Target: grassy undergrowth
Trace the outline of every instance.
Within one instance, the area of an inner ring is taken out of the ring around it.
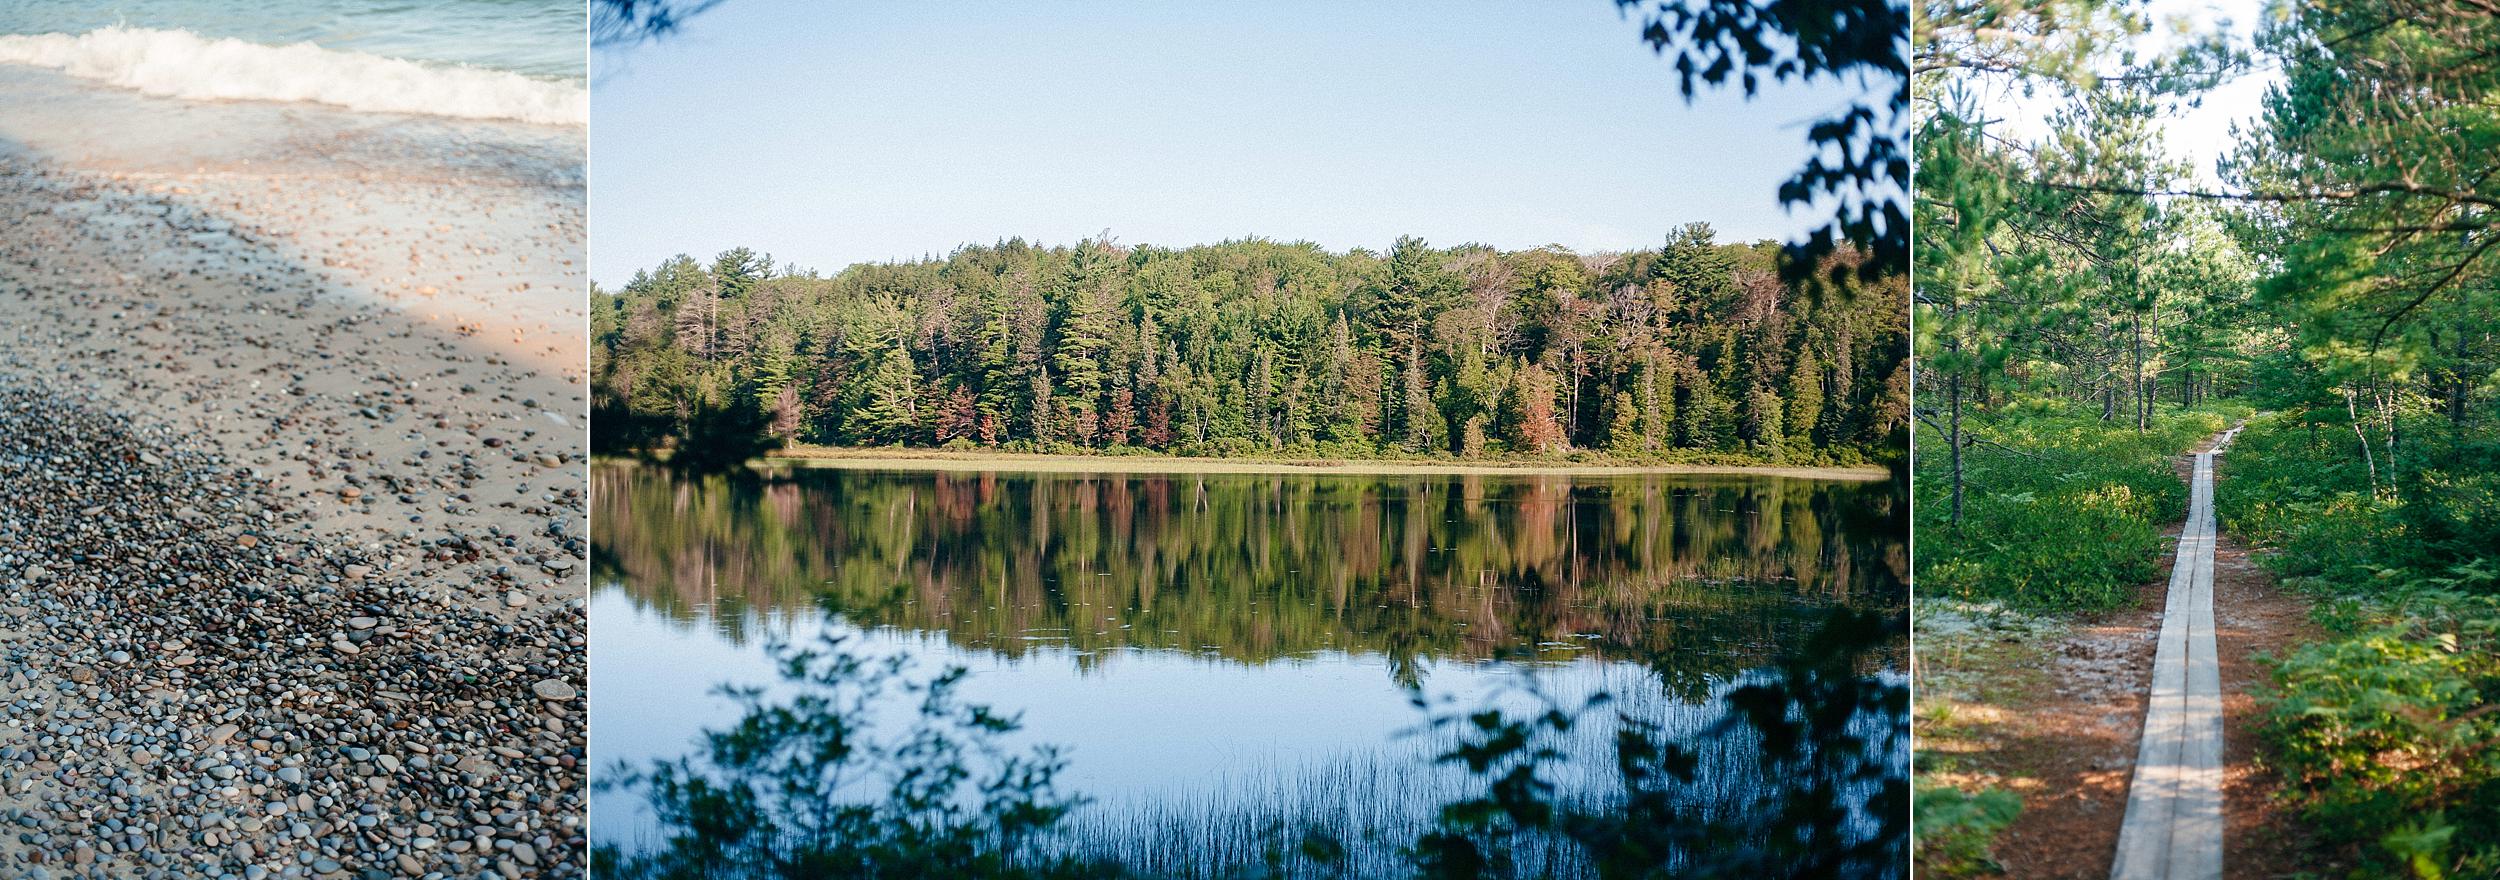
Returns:
[[[2145,430],[2056,403],[2023,404],[1965,417],[1964,428],[1974,439],[1964,450],[1964,504],[1961,522],[1951,519],[1950,447],[1942,434],[1922,425],[1916,455],[1916,580],[1922,604],[1945,598],[1956,609],[1999,609],[2053,624],[2064,615],[2112,610],[2131,600],[2137,586],[2156,577],[2166,544],[2165,527],[2185,516],[2189,492],[2174,470],[2177,456],[2250,413],[2245,406],[2228,402],[2191,409],[2163,408]],[[1986,741],[1991,733],[1985,720],[1944,717],[1958,705],[1984,706],[2001,702],[1984,693],[2012,675],[2002,655],[1961,657],[1963,642],[1978,651],[2003,647],[1991,632],[1935,633],[1922,622],[1916,846],[1921,876],[1945,878],[1998,874],[1989,847],[2021,812],[2021,798],[1987,773],[1963,766],[1950,754],[1962,744]]]
[[[2216,504],[2225,529],[2264,549],[2260,559],[2288,585],[2319,597],[2316,615],[2333,637],[2289,650],[2276,661],[2264,730],[2268,761],[2285,774],[2287,792],[2309,825],[2363,876],[2500,877],[2500,440],[2492,421],[2459,425],[2423,411],[2400,420],[2395,460],[2366,458],[2341,411],[2315,410],[2255,419],[2225,460]]]
[[[1960,523],[1951,520],[1949,447],[1943,435],[1923,427],[1918,438],[1916,580],[1921,596],[2000,602],[2020,609],[2057,612],[2105,611],[2126,603],[2136,586],[2158,575],[2157,561],[2165,546],[2163,527],[2184,517],[2188,493],[2173,469],[2176,456],[2248,413],[2244,406],[2225,404],[2158,412],[2148,430],[2054,405],[2012,407],[1977,418],[1965,417],[1965,430],[1976,439],[1964,451],[1964,509]]]

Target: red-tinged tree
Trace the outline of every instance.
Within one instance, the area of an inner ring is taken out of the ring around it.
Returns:
[[[955,385],[937,412],[934,425],[935,439],[941,444],[960,438],[969,438],[980,430],[981,420],[974,395],[963,385]]]
[[[1137,414],[1133,391],[1123,387],[1113,391],[1111,406],[1104,416],[1100,428],[1102,441],[1105,446],[1123,446],[1129,443],[1136,424]]]

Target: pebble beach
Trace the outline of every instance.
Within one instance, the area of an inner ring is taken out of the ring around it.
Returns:
[[[62,140],[0,121],[0,288],[0,825],[0,876],[33,878],[576,877],[584,875],[584,425],[581,129],[378,116],[279,104],[184,105],[166,98],[79,92],[94,117],[130,121],[151,113],[222,113],[255,134],[166,150],[133,150],[127,137]],[[39,112],[79,86],[9,70],[0,86]]]

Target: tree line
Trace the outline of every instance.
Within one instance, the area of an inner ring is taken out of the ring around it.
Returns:
[[[860,264],[826,276],[738,247],[706,263],[681,255],[637,274],[619,290],[593,289],[595,439],[604,452],[672,450],[674,455],[736,460],[773,445],[994,447],[1047,451],[1147,451],[1210,455],[1457,456],[1597,454],[1634,460],[1867,461],[1895,457],[1907,428],[1907,283],[1894,277],[1830,288],[1812,273],[1785,272],[1776,243],[1720,244],[1707,224],[1687,224],[1656,250],[1579,254],[1558,245],[1510,252],[1476,244],[1440,249],[1408,236],[1383,253],[1253,239],[1181,248],[1120,245],[1106,235],[1061,247],[1016,240],[960,248],[943,258]],[[1828,257],[1839,270],[1858,255]]]

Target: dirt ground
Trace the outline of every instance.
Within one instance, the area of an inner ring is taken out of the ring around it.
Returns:
[[[2141,729],[2167,575],[2138,587],[2136,602],[2120,611],[2064,621],[2033,639],[2019,634],[1955,634],[1940,687],[1920,686],[1922,733],[1951,755],[1952,772],[1929,774],[1934,781],[2006,787],[2023,797],[2023,813],[1992,847],[2006,877],[2095,880],[2109,876]],[[2281,591],[2240,542],[2225,534],[2216,555],[2217,644],[2225,689],[2226,773],[2226,878],[2283,878],[2303,869],[2297,823],[2273,798],[2280,781],[2257,763],[2257,698],[2266,673],[2261,656],[2321,636],[2309,619],[2306,599]],[[1932,699],[1951,701],[1950,721],[1940,724]],[[2168,573],[2176,551],[2165,553],[2157,570]],[[1995,645],[1966,644],[1973,637],[1994,639]],[[2180,475],[2186,480],[2191,459],[2181,457]]]
[[[2068,623],[2063,632],[2031,645],[2033,674],[2008,677],[2007,686],[1978,696],[1993,704],[1985,713],[1971,713],[1982,726],[1964,760],[1971,771],[2019,794],[2024,802],[2021,815],[1992,848],[2007,877],[2105,879],[2110,870],[2141,725],[2159,621],[2158,607],[2165,584],[2145,585],[2134,607]]]
[[[2256,698],[2268,672],[2261,658],[2325,637],[2309,616],[2309,600],[2280,589],[2273,577],[2251,559],[2249,547],[2225,532],[2217,541],[2214,588],[2217,607],[2217,645],[2224,693],[2226,831],[2225,865],[2228,878],[2279,878],[2322,867],[2301,861],[2310,852],[2295,816],[2274,797],[2282,782],[2275,773],[2258,765],[2260,707]]]

